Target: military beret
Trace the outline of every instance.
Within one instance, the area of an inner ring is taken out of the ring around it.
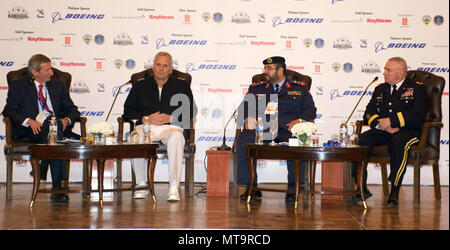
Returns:
[[[270,57],[264,60],[263,63],[264,65],[268,64],[272,64],[276,63],[283,64],[285,63],[285,59],[283,57],[277,56],[273,56],[275,57]]]

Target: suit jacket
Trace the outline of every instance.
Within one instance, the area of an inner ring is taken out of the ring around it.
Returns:
[[[35,119],[35,118],[39,112],[38,95],[35,84],[33,79],[29,78],[12,82],[9,86],[7,97],[6,104],[2,113],[5,117],[9,117],[12,122],[12,134],[13,140],[23,140],[27,130],[31,130],[31,128],[22,126],[23,121],[27,118]],[[54,80],[50,80],[46,84],[55,116],[58,118],[68,117],[72,123],[81,115],[71,99],[64,83]]]
[[[168,80],[163,86],[160,101],[158,86],[153,76],[149,78],[146,78],[133,84],[132,88],[124,104],[124,111],[123,118],[128,119],[140,119],[136,124],[141,124],[141,118],[159,111],[161,113],[172,115],[172,113],[187,103],[178,101],[171,104],[171,100],[175,102],[175,98],[172,100],[175,95],[182,94],[177,97],[188,98],[183,100],[189,101],[189,117],[182,113],[178,118],[178,122],[182,122],[184,124],[189,124],[190,118],[196,117],[197,109],[190,86],[186,81],[171,77]]]
[[[374,91],[371,99],[365,110],[364,118],[372,129],[376,127],[380,118],[390,118],[391,123],[391,127],[403,129],[421,129],[426,109],[426,90],[422,83],[418,82],[414,82],[407,77],[398,89],[396,95],[391,96],[391,85],[387,83],[384,83],[377,86]]]
[[[278,97],[278,137],[287,140],[291,135],[286,124],[292,121],[292,120],[301,119],[308,121],[314,120],[316,116],[316,108],[312,97],[305,83],[303,82],[299,82],[286,79],[279,92]],[[254,114],[258,115],[259,102],[263,101],[265,103],[260,107],[266,107],[268,102],[270,101],[270,94],[275,94],[275,92],[272,84],[263,81],[258,83],[254,83],[249,87],[247,95],[258,95],[262,94],[264,98],[257,98],[257,102],[256,107],[248,107],[246,104],[244,118],[246,119],[249,114]],[[253,108],[257,111],[255,112],[247,112]],[[263,114],[264,110],[260,110],[259,113]]]

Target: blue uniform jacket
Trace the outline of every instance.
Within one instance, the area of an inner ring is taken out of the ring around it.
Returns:
[[[279,92],[278,97],[278,138],[286,142],[291,135],[287,125],[291,120],[301,119],[308,121],[314,120],[316,116],[316,108],[312,97],[305,83],[301,82],[293,81],[286,79]],[[258,102],[264,101],[265,108],[270,100],[270,95],[275,93],[272,84],[262,81],[263,82],[254,83],[249,87],[247,95],[255,95],[263,98],[256,98],[257,102],[256,107],[248,107],[250,106],[245,104],[244,111],[244,119],[253,114],[264,114],[264,110],[258,111]],[[250,112],[248,111],[253,108],[255,112]],[[269,121],[268,114],[265,121]]]

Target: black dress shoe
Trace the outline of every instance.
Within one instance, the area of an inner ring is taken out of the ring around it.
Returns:
[[[285,202],[295,202],[296,197],[295,194],[296,193],[288,192],[287,191],[285,198]]]
[[[251,199],[254,200],[252,199],[260,200],[262,198],[262,194],[260,190],[254,190],[253,188],[251,195]],[[241,196],[240,194],[240,199],[243,200],[247,200],[248,194],[248,189],[246,189],[246,190]]]
[[[398,207],[399,203],[398,195],[398,191],[396,190],[391,190],[391,192],[387,201],[387,206],[390,207]]]
[[[69,197],[64,194],[60,193],[56,193],[58,194],[52,194],[51,197],[51,201],[56,202],[67,202],[69,201]]]
[[[64,193],[52,193],[52,195],[50,197],[51,201],[56,202],[67,202],[69,201],[69,197]],[[52,191],[58,191],[63,190],[62,188],[52,188]]]
[[[355,203],[362,201],[361,196],[362,195],[358,194],[357,195],[353,197],[352,202]],[[363,196],[364,194],[364,200],[367,200],[368,198],[372,197],[372,195],[370,191],[369,190],[365,190]]]

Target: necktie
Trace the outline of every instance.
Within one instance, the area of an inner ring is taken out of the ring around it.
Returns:
[[[397,86],[395,85],[392,86],[393,88],[391,95],[393,98],[396,94],[396,90]]]
[[[50,113],[50,116],[53,116],[53,112],[49,109],[46,102],[46,98],[44,98],[43,91],[43,86],[44,86],[43,84],[39,84],[39,96],[41,107],[46,110],[46,111]]]
[[[275,93],[278,94],[279,90],[279,84],[276,84],[275,87]]]

